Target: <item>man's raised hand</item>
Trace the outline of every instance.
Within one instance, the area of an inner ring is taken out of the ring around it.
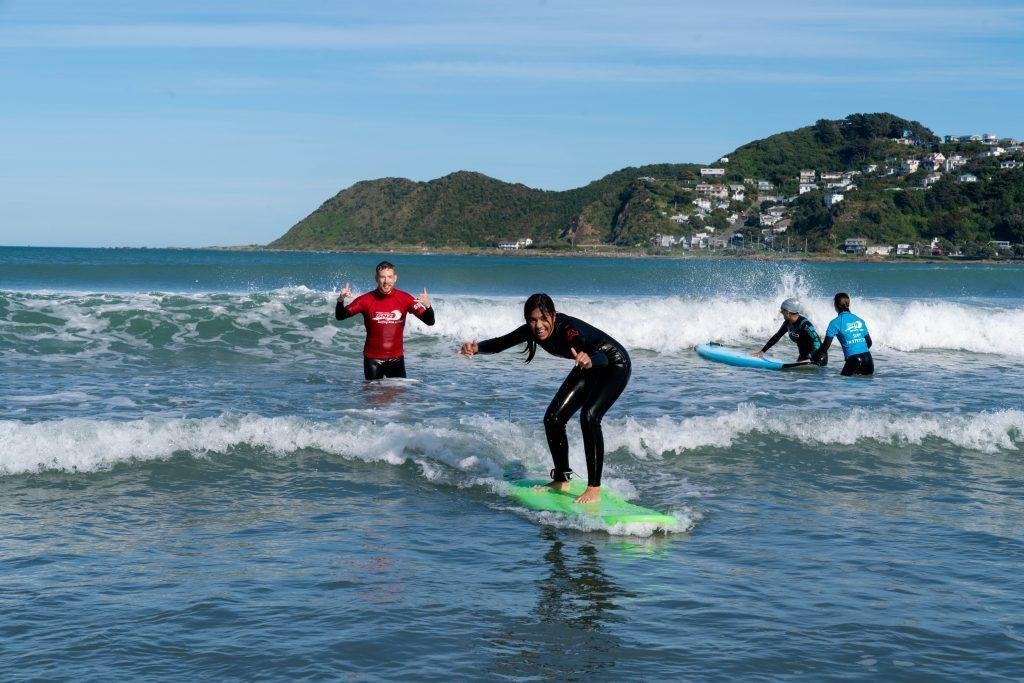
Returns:
[[[425,308],[431,308],[431,301],[427,292],[427,290],[424,286],[422,293],[415,299]]]

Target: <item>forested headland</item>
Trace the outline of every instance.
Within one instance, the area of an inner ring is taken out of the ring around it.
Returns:
[[[840,120],[820,120],[812,125],[747,143],[710,164],[668,163],[621,169],[579,188],[549,192],[463,170],[425,183],[396,177],[361,181],[339,192],[268,246],[282,249],[483,248],[528,240],[535,249],[569,249],[590,246],[648,249],[655,243],[689,248],[751,246],[764,250],[798,249],[822,253],[838,253],[848,238],[862,238],[871,245],[936,244],[943,253],[976,256],[1021,255],[1024,238],[1024,154],[1017,140],[989,135],[940,137],[920,123],[886,113],[854,114]]]

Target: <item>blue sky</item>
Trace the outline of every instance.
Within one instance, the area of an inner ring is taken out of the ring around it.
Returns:
[[[653,2],[559,1],[371,2],[223,0],[121,1],[0,0],[0,244],[52,246],[193,246],[267,243],[336,193],[360,179],[397,175],[425,181],[460,169],[547,189],[574,188],[627,165],[710,161],[755,138],[856,112],[887,111],[920,121],[940,134],[988,132],[1024,138],[1024,2],[996,2]]]

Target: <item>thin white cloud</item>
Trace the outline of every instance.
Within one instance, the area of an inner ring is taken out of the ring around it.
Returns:
[[[370,24],[247,23],[27,24],[0,26],[0,48],[77,49],[212,48],[366,50],[498,50],[511,54],[579,52],[592,55],[622,51],[694,56],[859,58],[867,55],[924,56],[964,41],[996,36],[1014,37],[1024,31],[1024,8],[974,8],[929,6],[926,11],[916,8],[826,3],[794,6],[745,3],[725,9],[713,5],[679,6],[650,6],[624,15],[621,5],[596,4],[585,8],[574,6],[528,10],[490,5],[471,15],[464,12],[455,17]]]
[[[750,83],[773,84],[817,84],[821,85],[915,83],[926,82],[938,84],[951,82],[1018,87],[1024,84],[1024,72],[1013,66],[999,67],[991,66],[981,71],[974,67],[960,66],[894,69],[881,66],[873,70],[862,70],[855,73],[835,73],[828,70],[814,71],[803,68],[760,65],[748,67],[706,67],[603,64],[591,64],[436,61],[389,64],[380,70],[395,73],[427,75],[436,77],[490,80],[523,80],[547,82],[551,81],[638,84],[677,83]]]

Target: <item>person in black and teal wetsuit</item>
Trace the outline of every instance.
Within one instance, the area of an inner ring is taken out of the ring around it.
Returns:
[[[563,491],[568,489],[570,473],[566,423],[579,410],[588,474],[588,487],[575,501],[581,503],[599,502],[604,446],[601,422],[604,415],[625,389],[631,374],[631,360],[625,348],[609,335],[583,321],[556,311],[548,294],[538,293],[530,296],[524,304],[525,323],[506,335],[478,342],[465,342],[458,353],[468,356],[498,353],[519,344],[526,343],[527,364],[532,360],[538,346],[553,355],[573,360],[574,366],[554,396],[544,416],[544,427],[554,466],[551,472],[552,481],[548,486]]]
[[[794,298],[788,298],[780,305],[780,312],[784,318],[784,322],[777,332],[765,343],[761,350],[752,354],[756,357],[761,357],[781,339],[783,335],[788,334],[790,338],[798,347],[798,362],[811,362],[811,356],[822,346],[822,342],[812,323],[800,313],[802,307],[800,301]],[[828,359],[827,353],[820,355],[820,360],[816,361],[819,366],[826,366]]]
[[[843,349],[845,361],[841,374],[845,376],[860,375],[872,375],[874,371],[873,360],[870,351],[872,340],[864,320],[850,312],[850,298],[848,294],[840,292],[834,296],[834,308],[839,315],[831,321],[826,331],[826,337],[821,347],[811,357],[812,361],[826,353],[834,338],[838,338]]]

